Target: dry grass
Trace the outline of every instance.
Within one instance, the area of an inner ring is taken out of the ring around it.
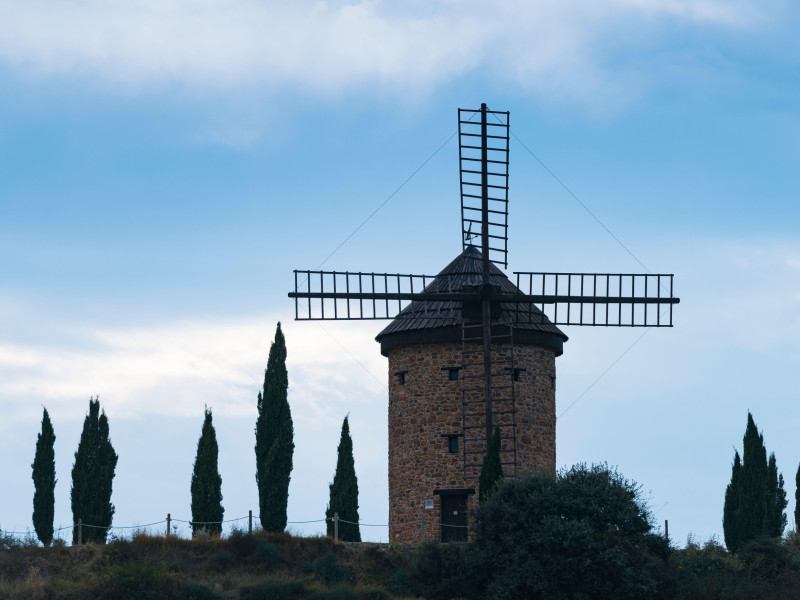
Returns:
[[[0,599],[75,600],[108,598],[145,600],[158,598],[199,600],[263,598],[358,599],[381,600],[395,597],[385,591],[396,571],[409,568],[413,559],[413,549],[375,544],[340,544],[326,537],[309,538],[261,532],[252,535],[236,532],[227,538],[191,540],[137,533],[127,540],[115,540],[105,545],[87,544],[83,546],[44,548],[28,544],[20,544],[0,551]]]

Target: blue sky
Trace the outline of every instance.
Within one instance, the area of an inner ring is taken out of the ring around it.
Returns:
[[[799,11],[789,2],[654,0],[527,2],[297,2],[288,7],[269,2],[176,0],[157,2],[0,2],[0,384],[1,528],[30,528],[32,485],[29,471],[43,403],[53,415],[57,444],[56,524],[69,524],[69,473],[89,395],[99,394],[120,457],[114,495],[119,526],[189,515],[189,479],[205,403],[212,407],[218,427],[226,517],[239,517],[256,508],[252,449],[256,399],[276,321],[285,325],[297,446],[289,506],[290,521],[323,516],[342,417],[350,412],[364,522],[386,523],[386,363],[373,339],[381,323],[294,323],[288,293],[294,268],[315,268],[455,131],[457,107],[510,110],[512,130],[652,272],[674,272],[681,301],[674,330],[638,331],[570,329],[564,355],[558,359],[557,414],[581,397],[558,421],[558,464],[606,461],[641,483],[675,538],[721,536],[721,507],[735,445],[740,447],[749,408],[775,453],[793,503],[795,470],[799,461],[796,370],[800,356],[800,213],[797,159],[800,154]],[[436,273],[459,252],[457,148],[452,140],[326,263],[329,268]],[[639,271],[639,265],[517,142],[511,142],[510,270]],[[632,343],[637,342],[584,396],[580,396]],[[385,528],[366,530],[368,539],[386,539]],[[295,527],[313,534],[316,524]]]

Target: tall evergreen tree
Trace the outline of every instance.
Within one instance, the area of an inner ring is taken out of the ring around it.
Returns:
[[[763,435],[759,433],[751,413],[748,412],[748,421],[743,441],[742,477],[739,502],[741,525],[741,544],[753,539],[762,536],[765,512],[765,499],[767,484],[767,473],[768,467],[766,450],[763,439]]]
[[[781,537],[788,521],[785,512],[784,512],[788,502],[786,496],[783,477],[778,471],[776,461],[775,454],[771,453],[769,459],[768,466],[766,490],[764,519],[762,533],[766,537]]]
[[[504,477],[502,468],[501,453],[501,439],[500,428],[496,426],[491,439],[487,452],[484,457],[481,472],[479,478],[479,503],[483,503],[492,493]]]
[[[105,543],[115,509],[111,501],[113,479],[118,458],[110,441],[108,419],[104,412],[100,412],[99,398],[90,399],[88,414],[85,419],[72,471],[71,503],[74,523],[73,534],[73,544],[78,542],[78,518],[86,525],[83,529],[83,541],[91,541]]]
[[[334,525],[333,521],[334,513],[338,513],[339,519],[338,532],[339,540],[355,542],[361,541],[359,524],[358,503],[358,485],[354,466],[353,445],[349,427],[349,420],[347,415],[343,422],[339,445],[337,451],[337,463],[333,482],[329,485],[330,497],[326,512],[327,524],[327,532],[329,536],[334,536]]]
[[[221,504],[222,499],[221,486],[221,477],[218,470],[218,446],[212,420],[212,412],[206,408],[204,422],[198,444],[191,482],[191,499],[192,525],[193,535],[200,531],[207,531],[216,536],[221,534],[224,509]]]
[[[262,526],[265,530],[282,532],[286,529],[287,515],[288,492],[294,450],[292,418],[288,401],[288,374],[286,368],[286,349],[284,335],[278,322],[274,340],[270,348],[262,393],[258,395],[258,416],[256,426],[256,479],[259,495],[260,518]]]
[[[794,516],[795,520],[795,530],[800,532],[800,464],[796,474],[796,483],[795,502],[796,500]]]
[[[743,441],[744,450],[741,462],[736,451],[733,467],[731,481],[726,490],[723,517],[723,526],[726,545],[730,551],[737,551],[747,542],[762,536],[773,537],[781,537],[787,522],[785,511],[787,503],[783,477],[778,471],[774,452],[768,459],[762,435],[758,431],[750,412]],[[800,471],[798,471],[798,480],[800,483]]]
[[[740,548],[742,536],[739,503],[741,492],[741,481],[742,467],[739,452],[735,451],[731,480],[726,489],[723,513],[723,530],[725,543],[729,551],[734,552]]]
[[[34,460],[32,464],[32,474],[35,490],[33,500],[33,512],[32,519],[35,531],[39,539],[45,546],[49,546],[53,538],[54,502],[54,489],[56,484],[54,444],[56,438],[48,412],[45,407],[43,413],[41,431],[38,435]]]

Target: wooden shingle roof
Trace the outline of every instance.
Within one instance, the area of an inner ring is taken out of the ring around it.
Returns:
[[[375,337],[381,345],[383,354],[393,347],[418,343],[461,340],[460,330],[464,319],[462,302],[452,301],[434,301],[416,300],[403,309],[393,321]],[[552,347],[561,355],[561,346],[568,337],[537,308],[532,306],[500,302],[497,323],[514,323],[515,340],[521,336],[528,343]],[[482,284],[482,255],[476,247],[468,246],[462,253],[441,271],[422,293],[457,293]],[[497,266],[490,262],[490,282],[500,289],[502,293],[517,294],[522,293]],[[525,312],[525,318],[520,319],[519,314]]]

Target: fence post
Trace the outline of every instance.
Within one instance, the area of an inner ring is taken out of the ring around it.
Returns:
[[[338,512],[335,512],[333,517],[334,523],[334,535],[335,541],[338,541],[338,523],[339,519]]]
[[[166,523],[166,537],[168,538],[170,534],[171,522],[171,514],[169,513],[167,514]]]
[[[424,543],[425,537],[425,529],[424,512],[422,513],[421,524],[421,541],[423,541]]]
[[[252,510],[249,510],[249,521],[248,532],[251,536],[253,532],[253,529]]]
[[[80,517],[78,520],[78,545],[82,545],[82,520]]]
[[[665,520],[665,538],[668,543],[669,543],[669,537],[668,520]]]

